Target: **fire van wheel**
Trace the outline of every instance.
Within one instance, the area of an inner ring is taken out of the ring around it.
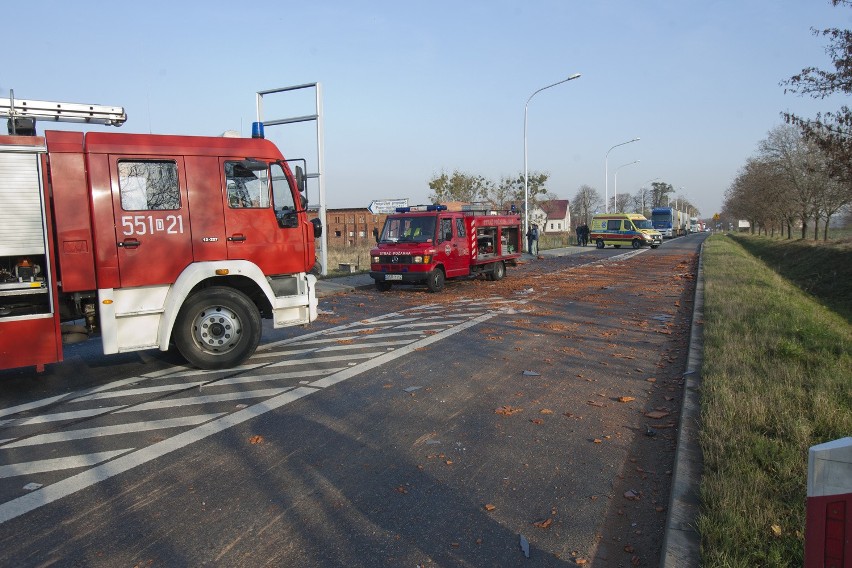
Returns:
[[[605,246],[604,242],[602,239],[598,239],[596,242],[596,248],[599,249],[603,249]]]
[[[380,281],[377,280],[375,283],[377,291],[384,292],[390,291],[392,287],[392,282]]]
[[[188,298],[182,307],[176,320],[174,331],[174,341],[181,354],[192,364],[202,369],[219,369],[232,367],[240,364],[253,354],[259,343],[261,330],[261,318],[256,305],[243,293],[235,289],[223,287],[210,287],[199,291]]]
[[[504,263],[502,261],[494,262],[492,273],[491,271],[491,279],[495,281],[501,280],[505,277],[506,271]]]
[[[443,270],[439,268],[436,268],[430,272],[426,283],[429,291],[435,293],[442,291],[444,287],[445,280],[445,276]]]
[[[639,239],[633,239],[632,243],[632,247],[635,249],[637,249],[641,248],[642,245]]]
[[[651,245],[649,246],[653,249],[657,249],[660,245]]]

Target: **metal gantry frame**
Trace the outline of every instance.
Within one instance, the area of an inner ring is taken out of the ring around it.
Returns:
[[[324,164],[323,119],[322,104],[322,90],[320,82],[310,83],[260,91],[256,92],[257,119],[264,127],[314,121],[316,125],[317,155],[317,171],[312,173],[305,172],[308,179],[318,179],[319,207],[319,218],[325,226],[326,220],[326,210]],[[268,120],[263,120],[263,96],[306,89],[315,89],[315,113],[310,115]],[[328,273],[327,264],[327,227],[324,227],[320,239],[320,256],[321,272],[324,276]]]

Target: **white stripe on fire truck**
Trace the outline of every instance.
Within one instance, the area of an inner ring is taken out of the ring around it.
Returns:
[[[119,450],[49,459],[0,466],[0,478],[6,478],[76,468],[93,466],[133,450],[133,448]]]
[[[203,404],[257,398],[274,397],[295,387],[285,387],[287,388],[262,389],[221,394],[158,400],[128,407],[123,410],[118,411],[118,413],[123,413],[154,410],[168,408],[173,408]]]
[[[6,446],[2,449],[63,442],[104,436],[117,435],[147,431],[197,425],[219,417],[226,413],[214,413],[193,416],[153,421],[136,422],[132,423],[109,426],[80,429],[62,432],[38,435],[22,439]]]

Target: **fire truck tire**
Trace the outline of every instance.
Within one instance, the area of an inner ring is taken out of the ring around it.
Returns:
[[[640,239],[634,239],[632,242],[632,246],[634,249],[638,249],[641,248],[642,244],[639,240]]]
[[[375,282],[376,286],[376,289],[381,292],[385,292],[390,291],[392,287],[392,283],[383,281],[376,280]]]
[[[174,341],[178,349],[187,361],[200,368],[209,370],[233,367],[243,362],[254,353],[259,343],[261,332],[261,320],[258,308],[245,294],[232,288],[222,287],[211,287],[200,290],[188,298],[179,312],[173,332]]]
[[[502,261],[498,261],[494,263],[492,272],[491,273],[491,280],[497,281],[501,280],[505,277],[506,271],[505,265]]]
[[[445,279],[444,271],[440,268],[435,268],[430,272],[426,283],[429,291],[435,293],[442,291],[444,287]]]
[[[605,245],[603,240],[602,239],[598,239],[596,242],[596,248],[599,249],[603,249]]]

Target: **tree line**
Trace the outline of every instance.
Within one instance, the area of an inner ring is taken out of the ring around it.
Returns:
[[[525,197],[523,172],[515,177],[501,177],[498,182],[481,175],[456,170],[449,174],[443,172],[433,175],[428,184],[431,191],[430,200],[436,204],[454,201],[487,203],[495,211],[510,211],[514,205],[516,211],[523,212]],[[695,217],[699,212],[684,196],[675,196],[675,188],[667,182],[654,182],[648,187],[641,187],[635,194],[624,193],[609,197],[609,210],[623,212],[640,212],[650,218],[650,209],[656,207],[675,206]],[[574,226],[584,223],[588,224],[594,214],[605,210],[605,199],[595,187],[585,184],[580,186],[569,203]],[[532,172],[528,174],[529,206],[531,211],[539,208],[544,201],[560,199],[546,187],[550,174],[541,172]]]
[[[723,213],[728,218],[749,220],[752,231],[774,234],[777,230],[791,239],[794,226],[801,231],[801,238],[807,238],[809,227],[813,227],[813,239],[818,239],[822,222],[822,238],[827,240],[829,226],[833,217],[849,209],[852,204],[852,112],[846,104],[838,110],[819,114],[814,118],[801,117],[791,113],[782,113],[785,124],[772,129],[764,140],[759,141],[757,152],[748,159],[726,192]],[[826,52],[832,60],[833,70],[809,67],[781,82],[787,92],[823,99],[832,95],[852,93],[852,31],[835,28],[811,31],[816,35],[828,38]],[[830,0],[834,6],[852,6],[852,0]]]

